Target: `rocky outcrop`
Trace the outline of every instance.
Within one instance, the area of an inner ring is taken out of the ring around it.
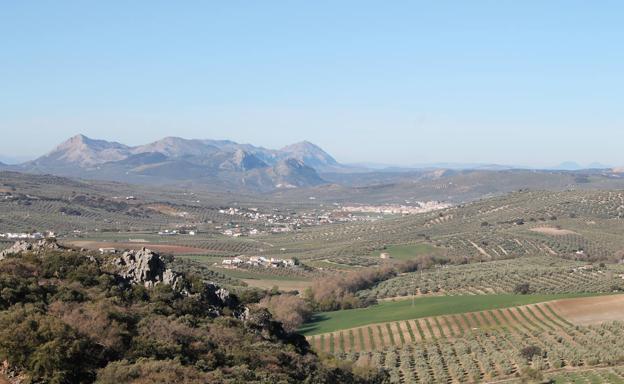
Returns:
[[[212,283],[205,283],[203,292],[201,294],[203,299],[210,305],[218,307],[228,307],[233,308],[238,304],[235,299],[231,296],[229,291],[218,286]]]
[[[43,252],[52,251],[64,250],[65,248],[61,246],[57,243],[55,239],[44,239],[34,242],[30,242],[22,240],[16,242],[10,247],[0,252],[0,260],[1,260],[8,256],[14,256],[29,252],[38,254]]]
[[[182,290],[184,283],[183,276],[167,268],[165,263],[158,254],[146,248],[138,250],[125,251],[120,257],[116,257],[113,261],[114,266],[118,269],[117,274],[128,281],[133,284],[140,284],[150,288],[160,283],[169,285],[175,290]]]
[[[0,365],[0,383],[4,383],[6,382],[10,384],[20,384],[28,382],[28,377],[22,372],[14,367],[12,367],[6,359]]]

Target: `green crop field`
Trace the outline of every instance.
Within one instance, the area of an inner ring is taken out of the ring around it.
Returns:
[[[315,314],[312,320],[304,325],[300,330],[303,335],[311,335],[330,332],[343,329],[347,329],[370,324],[452,314],[480,311],[511,307],[531,304],[565,298],[591,296],[591,294],[572,293],[570,294],[546,294],[524,295],[505,294],[489,295],[457,296],[447,296],[425,297],[412,300],[405,300],[390,302],[386,302],[366,308],[319,313]]]

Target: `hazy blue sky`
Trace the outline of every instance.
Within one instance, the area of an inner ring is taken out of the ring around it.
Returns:
[[[50,150],[55,144],[76,133],[135,145],[171,135],[193,138],[227,138],[274,148],[305,139],[315,142],[344,162],[365,161],[407,164],[438,161],[515,163],[534,165],[554,164],[567,160],[624,165],[624,22],[624,3],[617,1],[313,1],[47,1],[6,1],[0,7],[0,155],[35,155]]]

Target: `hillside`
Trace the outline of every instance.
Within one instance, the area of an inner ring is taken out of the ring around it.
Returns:
[[[367,380],[354,374],[350,367],[325,365],[310,349],[305,339],[298,335],[285,332],[266,310],[245,305],[227,291],[198,277],[173,272],[158,254],[144,250],[106,257],[62,248],[52,242],[41,242],[25,248],[23,243],[0,253],[0,286],[3,293],[0,299],[0,359],[4,362],[0,372],[0,379],[14,383],[37,382],[64,383],[123,383],[172,382],[196,383],[281,382],[331,382],[354,383],[381,382],[383,375],[370,370]]]
[[[437,200],[461,203],[489,197],[498,196],[523,189],[556,191],[573,190],[608,190],[624,188],[624,177],[615,171],[607,170],[558,171],[540,170],[461,170],[439,169],[423,169],[400,172],[321,173],[322,178],[333,184],[298,190],[284,190],[276,191],[272,194],[281,199],[294,201],[306,199],[311,196],[318,200],[329,202],[376,204],[401,203],[408,201],[418,201]]]

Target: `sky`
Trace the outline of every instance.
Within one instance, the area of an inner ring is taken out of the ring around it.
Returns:
[[[624,165],[621,147],[624,142],[624,22],[624,3],[617,1],[365,1],[79,1],[5,1],[0,8],[0,155],[27,158],[45,153],[75,133],[137,146],[164,137],[227,139],[275,148],[305,139],[314,142],[345,163],[364,162],[405,165],[440,162],[489,163],[546,166],[570,160],[585,164],[599,162],[611,165]]]

